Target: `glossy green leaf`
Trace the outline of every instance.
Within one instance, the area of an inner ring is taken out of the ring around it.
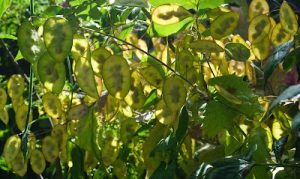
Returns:
[[[250,56],[250,50],[246,47],[240,43],[227,43],[225,46],[225,51],[226,53],[231,59],[239,61],[246,61]]]
[[[294,85],[289,87],[280,94],[271,104],[268,110],[270,113],[272,109],[276,106],[282,102],[286,100],[288,100],[294,97],[299,94],[300,94],[300,84],[296,84],[298,85]]]
[[[296,66],[299,61],[300,52],[300,48],[299,47],[295,49],[287,55],[284,59],[283,64],[283,68],[285,71],[289,71],[290,70],[294,67],[296,67]]]
[[[299,112],[294,116],[291,127],[292,131],[295,131],[299,130],[300,124],[300,112]]]
[[[273,147],[273,150],[275,154],[276,160],[280,162],[283,154],[284,153],[284,149],[285,145],[286,144],[288,140],[288,136],[284,136],[279,139],[280,140],[274,141]]]
[[[267,60],[267,62],[264,67],[264,79],[266,83],[268,79],[271,75],[279,63],[281,63],[286,55],[288,55],[288,54],[290,50],[293,46],[294,45],[294,41],[293,40],[281,45],[275,49],[273,53]]]
[[[1,0],[0,3],[0,20],[3,14],[7,9],[10,5],[11,4],[11,0]]]
[[[297,137],[295,144],[296,152],[295,150],[294,159],[295,161],[299,161],[300,159],[300,137]]]
[[[212,166],[206,163],[201,163],[197,168],[192,174],[190,177],[190,179],[197,179],[201,178],[207,174],[212,167]]]

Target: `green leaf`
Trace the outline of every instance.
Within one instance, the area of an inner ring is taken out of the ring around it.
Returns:
[[[264,77],[265,83],[266,83],[268,79],[271,75],[279,63],[281,63],[286,56],[288,54],[290,50],[293,46],[294,45],[294,41],[292,40],[288,42],[281,45],[275,49],[273,53],[267,60],[267,62],[265,66],[264,67]]]
[[[192,8],[196,9],[196,2],[198,1],[194,0],[149,0],[150,4],[154,7],[155,7],[166,4],[176,4],[182,6],[187,9],[192,9]]]
[[[160,152],[169,151],[175,148],[177,143],[176,137],[172,134],[174,133],[170,133],[167,137],[160,140],[154,148],[150,154],[150,156],[154,156],[156,152]]]
[[[225,46],[225,52],[231,59],[239,61],[246,61],[250,56],[250,50],[246,47],[240,43],[227,43]]]
[[[212,9],[218,7],[223,4],[225,4],[225,0],[199,0],[199,9],[203,9],[210,8]]]
[[[158,97],[157,90],[155,89],[151,91],[146,100],[144,104],[144,108],[146,109],[152,105],[157,101]]]
[[[223,76],[214,78],[209,80],[208,84],[212,86],[218,85],[225,89],[232,96],[233,96],[241,101],[241,103],[234,103],[226,98],[224,98],[224,94],[219,93],[221,94],[216,93],[216,99],[219,99],[223,103],[229,107],[245,115],[251,119],[252,118],[257,114],[263,112],[263,109],[259,103],[257,97],[248,86],[249,85],[245,82],[244,82],[242,78],[235,75],[225,75]]]
[[[237,128],[235,125],[231,130],[225,131],[225,133],[221,135],[224,136],[225,139],[224,148],[225,155],[230,155],[243,145],[244,140],[244,136],[241,133]]]
[[[161,162],[157,169],[154,172],[151,176],[150,179],[161,179],[174,178],[176,166],[176,163],[174,159],[171,163],[167,164],[165,162]]]
[[[71,154],[73,166],[72,166],[70,171],[71,173],[70,179],[71,178],[77,178],[79,179],[84,178],[83,170],[81,169],[85,168],[83,166],[83,153],[79,147],[75,146],[72,149]]]
[[[300,125],[300,112],[298,112],[293,119],[291,127],[292,131],[297,131],[299,129]]]
[[[227,129],[231,128],[234,124],[234,122],[239,115],[239,113],[231,108],[219,102],[215,101],[210,101],[207,106],[207,110],[205,111],[204,116],[203,126],[204,130],[209,137],[213,137],[217,135],[222,129]]]
[[[158,36],[165,37],[173,34],[186,29],[190,27],[193,23],[193,17],[188,17],[183,20],[177,23],[168,25],[162,25],[154,23],[153,23],[152,27],[155,32],[156,32]]]
[[[0,20],[3,14],[7,9],[10,5],[11,4],[11,0],[1,0],[0,3]]]
[[[82,148],[83,149],[87,150],[95,155],[97,155],[99,151],[98,150],[98,145],[96,141],[98,132],[97,129],[99,129],[99,127],[95,118],[94,113],[94,109],[92,108],[91,107],[86,115],[86,116],[79,120],[77,128],[78,144],[78,146]]]
[[[251,131],[248,138],[249,146],[252,146],[257,145],[257,149],[253,154],[253,160],[257,162],[265,162],[269,160],[270,159],[270,155],[268,149],[268,135],[272,135],[273,134],[269,134],[264,128],[260,127],[259,127],[251,130]]]
[[[188,127],[189,118],[188,113],[185,105],[181,110],[179,117],[179,121],[177,130],[176,131],[175,136],[178,142],[179,142],[183,139],[187,132],[188,128]]]
[[[17,37],[12,35],[8,34],[1,33],[0,35],[0,39],[4,39],[17,40]]]
[[[290,70],[291,69],[296,66],[299,61],[300,52],[300,48],[299,47],[297,48],[288,54],[284,59],[283,64],[283,68],[286,72]]]
[[[300,93],[300,84],[296,85],[294,85],[289,87],[280,94],[271,104],[268,110],[268,112],[272,112],[270,111],[276,106],[282,102],[286,100],[288,100],[294,97]]]
[[[62,7],[60,6],[50,6],[48,7],[42,12],[41,17],[47,18],[55,16],[62,10]]]
[[[296,152],[295,150],[294,159],[296,161],[300,161],[300,137],[297,137],[295,144]]]
[[[134,27],[134,24],[130,24],[132,25],[127,26],[123,29],[122,30],[120,34],[119,33],[119,38],[123,40],[125,40],[127,36],[131,33]]]
[[[21,51],[19,50],[15,58],[15,61],[17,61],[24,58],[22,55]]]

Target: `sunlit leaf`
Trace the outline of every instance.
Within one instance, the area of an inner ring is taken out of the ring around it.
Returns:
[[[7,9],[10,5],[11,4],[11,0],[1,0],[0,3],[0,20],[3,14]]]
[[[211,137],[215,136],[216,135],[223,129],[230,129],[239,115],[239,113],[231,108],[221,103],[216,101],[211,101],[213,102],[209,102],[206,108],[207,108],[204,114],[203,127],[205,132]]]

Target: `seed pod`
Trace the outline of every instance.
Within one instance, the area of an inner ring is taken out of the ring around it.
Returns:
[[[212,22],[210,29],[212,37],[218,40],[228,36],[233,33],[239,22],[239,14],[236,12],[229,12],[219,16]]]
[[[271,41],[274,46],[277,47],[284,43],[289,41],[291,39],[291,35],[283,29],[281,24],[280,23],[276,25],[273,29],[271,35]]]
[[[24,79],[21,75],[15,74],[11,76],[8,81],[7,85],[8,89],[7,88],[8,94],[11,98],[17,98],[23,95],[24,90],[25,88],[25,84]]]
[[[0,109],[4,108],[7,101],[7,95],[5,90],[4,89],[0,87]]]
[[[170,110],[176,111],[180,109],[184,104],[186,100],[187,92],[183,84],[184,84],[182,80],[176,77],[170,77],[172,78],[168,78],[164,81],[163,90],[163,98],[166,104]]]
[[[185,77],[186,77],[191,68],[193,68],[194,56],[188,50],[184,50],[180,52],[177,55],[175,67],[175,70]]]
[[[103,67],[102,75],[104,83],[109,93],[113,96],[118,99],[123,99],[128,93],[130,89],[130,83],[131,79],[130,76],[130,71],[129,66],[127,62],[123,57],[114,55],[112,56],[111,56],[104,62]]]
[[[18,96],[20,97],[13,98],[11,99],[12,103],[12,106],[15,112],[17,111],[20,106],[25,105],[25,101],[23,96]]]
[[[175,119],[176,121],[177,116],[177,112],[173,112],[175,111],[171,109],[165,104],[164,100],[160,100],[156,106],[155,111],[155,115],[157,119],[158,119],[160,123],[167,125],[174,123]]]
[[[259,15],[252,19],[249,25],[248,32],[248,38],[251,43],[257,43],[261,41],[264,37],[268,36],[269,31],[270,33],[271,24],[268,16],[266,15]]]
[[[139,68],[139,72],[148,83],[153,86],[157,88],[161,88],[162,86],[164,77],[162,73],[156,66],[149,63],[148,62],[145,66],[145,63],[141,63],[140,67]]]
[[[51,137],[52,135],[56,140],[58,144],[59,149],[62,150],[63,144],[65,144],[67,141],[68,136],[67,135],[66,129],[64,125],[57,125],[52,129],[51,133]]]
[[[146,97],[144,94],[141,82],[140,83],[139,77],[137,73],[138,72],[132,72],[131,79],[131,88],[129,92],[125,98],[125,102],[130,106],[135,109],[139,109],[143,107],[144,103],[145,103]]]
[[[72,27],[68,21],[64,18],[60,17],[51,17],[46,21],[43,27],[43,36],[45,44],[46,47],[49,54],[55,61],[59,62],[63,62],[64,60],[68,55],[72,47],[73,39],[73,34]]]
[[[44,155],[46,160],[51,163],[55,162],[56,158],[57,159],[59,152],[59,148],[57,142],[55,138],[51,136],[47,136],[43,139],[42,144],[42,151]]]
[[[93,70],[95,74],[96,75],[100,77],[101,77],[101,73],[103,65],[107,58],[111,56],[112,55],[109,51],[104,48],[99,48],[95,49],[92,53],[91,63]]]
[[[43,154],[40,150],[36,149],[32,151],[30,158],[30,164],[32,169],[35,173],[39,175],[42,174],[45,169],[46,165],[46,163],[45,158]]]
[[[9,119],[9,115],[7,110],[5,107],[2,109],[0,109],[0,120],[6,125],[8,125]]]
[[[86,94],[96,99],[99,97],[97,89],[93,71],[92,67],[90,63],[90,59],[85,58],[81,57],[81,58],[76,60],[74,68],[74,73],[79,86]]]
[[[16,135],[12,135],[14,136],[10,136],[5,143],[3,151],[3,154],[2,154],[6,162],[8,163],[14,160],[17,156],[20,151],[21,143],[21,138]]]
[[[21,52],[24,58],[31,63],[32,63],[36,62],[45,51],[45,47],[43,41],[39,36],[38,33],[31,23],[27,20],[25,20],[21,25],[18,31],[18,45]]]
[[[264,60],[269,56],[270,50],[270,42],[268,36],[264,37],[266,38],[263,38],[260,42],[252,44],[252,51],[255,56],[260,60]]]
[[[259,15],[268,14],[269,12],[269,6],[267,1],[265,0],[252,0],[249,6],[249,20],[251,20],[255,17]]]
[[[43,106],[46,113],[51,117],[57,119],[61,117],[62,113],[62,105],[58,97],[55,95],[51,93],[45,93],[42,99]]]
[[[48,53],[44,53],[38,61],[38,65],[37,63],[39,77],[45,88],[54,93],[59,94],[62,90],[64,86],[66,78],[65,73],[65,67],[63,62],[58,62],[51,57]]]
[[[26,174],[27,170],[27,160],[25,160],[22,152],[19,152],[16,157],[11,163],[12,169],[14,172],[20,176],[24,176]]]
[[[280,23],[282,26],[282,28],[292,36],[294,36],[298,30],[298,23],[296,15],[293,10],[290,6],[286,1],[284,1],[281,6],[280,9]]]
[[[24,104],[22,105],[17,109],[15,118],[18,129],[21,131],[25,130],[27,117],[28,110],[28,106]],[[29,116],[28,122],[29,124],[32,120],[32,110]]]

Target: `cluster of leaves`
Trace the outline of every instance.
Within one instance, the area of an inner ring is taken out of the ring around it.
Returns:
[[[0,97],[1,140],[5,141],[0,162],[1,174],[6,175],[13,173],[20,176],[44,175],[48,178],[106,178],[111,177],[130,178],[272,178],[274,168],[281,167],[285,169],[276,173],[275,178],[296,178],[300,157],[300,140],[298,136],[300,123],[300,116],[298,104],[300,89],[298,84],[299,30],[295,4],[284,1],[270,4],[265,0],[254,0],[250,2],[234,0],[219,1],[195,0],[117,0],[107,2],[103,0],[92,1],[76,0],[57,2],[53,1],[51,6],[46,5],[45,11],[35,11],[31,1],[29,17],[23,20],[16,33],[1,34],[1,38],[15,40],[19,51],[14,63],[21,73],[23,68],[17,65],[21,61],[28,64],[30,68],[29,79],[26,73],[15,74],[1,78]],[[0,17],[9,6],[9,1],[0,4]]]

